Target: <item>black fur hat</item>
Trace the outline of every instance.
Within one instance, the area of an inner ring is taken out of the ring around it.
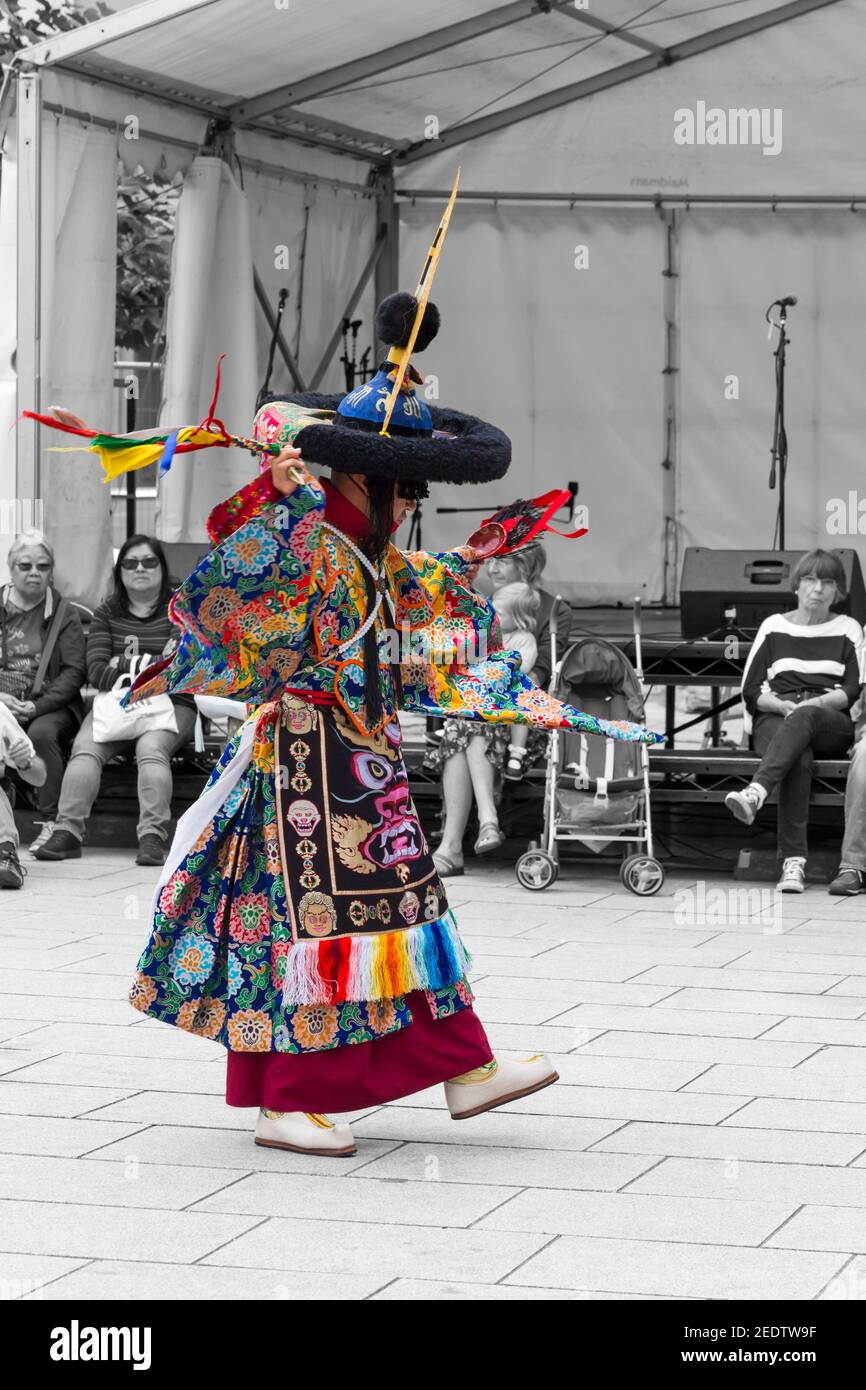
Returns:
[[[269,443],[293,444],[301,450],[304,460],[334,470],[415,482],[482,483],[499,479],[507,472],[511,457],[511,441],[500,429],[476,417],[443,407],[429,406],[416,396],[412,380],[420,382],[419,375],[405,379],[386,435],[381,433],[384,405],[393,387],[395,364],[386,358],[373,379],[344,396],[314,392],[263,396],[256,415],[253,434]],[[417,310],[417,300],[406,292],[389,295],[376,309],[377,336],[391,345],[390,353],[407,346]],[[427,303],[413,351],[422,350],[437,335],[440,319],[435,304]]]
[[[504,477],[511,460],[511,441],[501,430],[479,418],[446,408],[429,407],[434,430],[432,436],[410,437],[402,435],[381,436],[378,432],[341,428],[324,419],[311,418],[292,431],[294,438],[281,438],[279,430],[262,435],[261,425],[278,423],[280,412],[274,408],[284,404],[318,411],[335,412],[343,397],[310,392],[299,394],[267,397],[256,416],[255,435],[282,443],[294,443],[301,451],[305,461],[339,471],[416,481],[459,483],[483,483]]]

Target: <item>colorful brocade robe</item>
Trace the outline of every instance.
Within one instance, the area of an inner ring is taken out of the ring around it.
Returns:
[[[130,994],[133,1005],[151,1016],[219,1041],[232,1051],[307,1052],[366,1042],[411,1023],[406,995],[422,989],[437,1018],[470,1006],[469,961],[409,795],[389,656],[378,667],[384,714],[371,728],[367,722],[360,638],[369,600],[353,540],[326,521],[324,489],[310,484],[283,498],[264,474],[213,513],[208,524],[213,547],[172,600],[171,615],[183,632],[172,660],[144,673],[131,697],[186,692],[237,697],[252,710],[218,762],[200,798],[182,817],[154,896],[151,933]],[[465,581],[466,552],[404,554],[392,545],[385,556],[391,620],[411,659],[401,662],[402,709],[479,721],[516,722],[652,742],[654,736],[636,725],[598,720],[556,700],[521,676],[517,654],[502,650],[493,606]],[[383,611],[379,645],[389,637]]]

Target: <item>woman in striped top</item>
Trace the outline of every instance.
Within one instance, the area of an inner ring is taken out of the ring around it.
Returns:
[[[115,564],[113,594],[94,614],[87,642],[87,673],[89,685],[109,692],[121,675],[138,672],[145,656],[155,660],[170,654],[177,642],[177,630],[169,619],[167,606],[173,590],[164,551],[158,540],[135,534],[122,545]],[[162,865],[166,856],[172,792],[171,754],[191,738],[197,714],[192,696],[171,696],[177,730],[152,729],[142,732],[134,742],[138,774],[138,865]],[[86,717],[75,740],[62,783],[55,829],[47,842],[34,852],[38,859],[51,861],[80,856],[86,822],[99,790],[102,769],[109,760],[132,745],[132,740],[94,741],[92,710]]]
[[[791,583],[799,604],[794,612],[776,614],[762,622],[746,664],[742,689],[745,727],[762,759],[753,780],[742,792],[730,792],[724,802],[737,818],[750,825],[769,794],[778,786],[778,853],[784,864],[778,889],[787,892],[802,892],[805,886],[808,811],[814,758],[845,758],[855,734],[849,710],[860,694],[863,631],[855,619],[830,612],[831,605],[845,598],[845,575],[837,555],[816,548],[796,564]]]

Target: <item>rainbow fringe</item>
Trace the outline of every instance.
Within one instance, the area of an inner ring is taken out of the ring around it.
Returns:
[[[431,990],[458,983],[466,974],[472,960],[461,940],[451,911],[440,919],[397,931],[296,942],[288,950],[282,1006],[288,1008],[309,1004],[334,1004],[350,1001],[364,1001],[396,997],[418,989]]]

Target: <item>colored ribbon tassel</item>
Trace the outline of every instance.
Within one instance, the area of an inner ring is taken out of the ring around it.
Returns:
[[[225,354],[221,354],[217,362],[214,391],[206,418],[197,425],[147,433],[116,435],[94,430],[85,425],[72,425],[53,416],[25,410],[20,415],[52,429],[77,436],[89,442],[74,446],[51,446],[51,452],[74,452],[83,449],[98,455],[104,471],[104,482],[109,482],[122,475],[158,463],[158,477],[168,471],[175,455],[210,448],[240,447],[259,454],[275,455],[280,452],[279,446],[232,434],[215,414],[221,379],[221,364]]]
[[[363,1001],[397,997],[418,989],[432,990],[456,984],[466,976],[472,961],[460,938],[453,916],[449,911],[444,917],[416,926],[390,932],[294,942],[286,955],[286,971],[283,989],[283,1006],[289,1008],[307,1004],[331,1005],[351,1001]]]

